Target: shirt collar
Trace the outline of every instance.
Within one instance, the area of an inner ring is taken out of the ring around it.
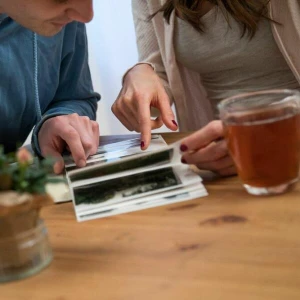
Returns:
[[[7,20],[8,16],[7,14],[0,14],[0,25],[6,18]]]

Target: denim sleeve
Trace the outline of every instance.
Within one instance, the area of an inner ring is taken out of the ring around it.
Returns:
[[[85,25],[81,23],[76,23],[76,26],[72,26],[69,30],[65,32],[63,51],[60,73],[59,85],[55,97],[44,113],[42,118],[37,124],[33,132],[32,141],[33,148],[37,155],[42,156],[38,142],[38,132],[45,121],[50,118],[61,115],[66,115],[76,113],[81,116],[87,116],[92,120],[96,120],[97,103],[100,99],[100,95],[95,92],[94,93],[88,61],[88,50],[86,30]]]

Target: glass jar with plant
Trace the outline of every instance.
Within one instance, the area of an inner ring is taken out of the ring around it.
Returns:
[[[39,215],[42,207],[53,203],[52,199],[46,192],[46,184],[52,182],[58,182],[58,180],[49,176],[53,161],[49,159],[41,160],[32,156],[30,152],[25,148],[21,148],[15,153],[6,155],[0,146],[0,282],[23,278],[38,272],[50,263],[52,259],[52,253],[48,238],[47,230]]]

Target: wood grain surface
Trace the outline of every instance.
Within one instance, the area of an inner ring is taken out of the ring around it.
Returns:
[[[158,300],[162,299],[179,300],[198,300],[202,299],[217,300],[248,300],[252,299],[267,300],[300,299],[300,189],[299,184],[295,190],[281,196],[271,197],[256,197],[246,194],[236,176],[220,179],[205,175],[205,184],[210,196],[199,199],[77,224],[71,203],[50,206],[43,211],[54,253],[54,259],[51,265],[39,274],[24,280],[0,285],[0,300],[23,299],[56,300],[99,299],[108,300],[121,299]],[[162,134],[169,143],[184,136],[184,134]],[[120,137],[105,137],[102,142],[117,141]]]

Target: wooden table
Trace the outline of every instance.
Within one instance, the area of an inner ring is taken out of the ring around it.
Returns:
[[[48,227],[55,257],[51,265],[38,275],[21,281],[0,285],[0,300],[20,299],[57,300],[97,299],[110,300],[116,299],[125,300],[130,299],[147,300],[168,299],[173,300],[228,299],[251,300],[255,299],[267,300],[300,299],[300,189],[298,185],[295,191],[276,197],[256,197],[248,195],[244,190],[236,177],[210,181],[204,181],[210,196],[200,199],[77,224],[71,202],[44,208],[43,216]],[[181,134],[163,134],[168,143],[180,138]]]

